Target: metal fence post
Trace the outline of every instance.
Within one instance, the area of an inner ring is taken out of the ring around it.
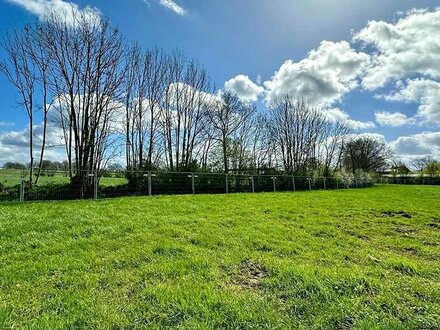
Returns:
[[[324,190],[327,190],[326,182],[326,178],[324,176],[323,180],[324,186]]]
[[[97,200],[98,198],[98,177],[97,172],[95,169],[94,178],[94,199]]]
[[[24,201],[25,187],[24,174],[22,171],[21,178],[19,194],[20,202],[23,202]]]
[[[152,178],[151,171],[149,171],[148,174],[148,195],[151,196],[152,194]]]
[[[227,195],[229,193],[228,180],[228,173],[226,173],[225,176],[225,191]]]
[[[195,186],[194,173],[191,173],[191,177],[192,189],[192,194],[195,194]]]
[[[310,192],[312,190],[311,185],[311,178],[308,178],[309,188]]]
[[[295,177],[293,176],[292,175],[293,189],[295,192],[296,190]]]
[[[255,193],[254,177],[255,176],[251,176],[250,179],[251,179],[252,193]]]
[[[338,191],[339,187],[339,181],[336,177],[336,188]]]
[[[274,176],[272,177],[273,183],[273,191],[276,192],[276,177]]]

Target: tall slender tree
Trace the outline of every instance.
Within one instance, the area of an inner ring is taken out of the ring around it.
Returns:
[[[0,72],[4,74],[7,78],[17,90],[20,96],[19,105],[25,109],[28,118],[29,154],[30,163],[29,168],[29,187],[32,188],[34,160],[34,153],[33,149],[34,141],[34,117],[35,109],[34,104],[35,90],[37,78],[35,65],[29,53],[31,46],[31,39],[29,27],[25,27],[23,32],[14,30],[3,39],[2,46],[7,55],[7,60],[0,62]]]

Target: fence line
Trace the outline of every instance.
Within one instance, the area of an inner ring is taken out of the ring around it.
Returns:
[[[111,172],[105,171],[100,173],[94,172],[83,172],[81,181],[70,179],[68,171],[43,171],[39,183],[31,189],[26,181],[27,177],[25,171],[0,170],[0,200],[22,201],[43,200],[95,199],[130,196],[148,196],[170,194],[214,194],[301,191],[359,188],[371,186],[371,180],[365,179],[360,179],[348,182],[338,178],[328,177],[317,177],[297,176],[282,174],[247,174],[225,173],[152,171]]]

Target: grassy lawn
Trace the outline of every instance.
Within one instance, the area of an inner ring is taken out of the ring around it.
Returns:
[[[19,185],[21,180],[21,170],[9,169],[0,169],[0,182],[3,186],[7,187],[11,187]],[[42,186],[54,184],[69,184],[69,177],[58,171],[54,176],[41,176],[38,185]],[[100,186],[106,187],[107,186],[116,186],[121,185],[127,183],[127,180],[125,178],[105,177],[100,178]],[[28,180],[27,173],[25,179]]]
[[[0,329],[25,328],[47,329],[70,328],[122,329],[178,327],[188,329],[222,328],[257,329],[265,328],[344,329],[440,329],[440,187],[400,186],[381,186],[368,189],[280,193],[148,197],[92,201],[0,204]]]

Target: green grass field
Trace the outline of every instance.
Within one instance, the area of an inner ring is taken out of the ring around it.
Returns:
[[[13,169],[0,169],[0,183],[5,187],[11,187],[16,186],[20,184],[22,171]],[[54,184],[69,184],[69,177],[58,171],[54,176],[41,176],[39,180],[39,186],[42,186]],[[127,180],[125,178],[105,177],[101,177],[100,180],[100,186],[106,187],[107,186],[116,186],[126,184]],[[28,178],[26,175],[26,181]]]
[[[233,328],[238,329],[440,329],[440,187],[402,186],[379,186],[368,189],[282,193],[177,196],[113,199],[114,200],[0,204],[0,329],[124,329],[177,327],[183,329]]]

